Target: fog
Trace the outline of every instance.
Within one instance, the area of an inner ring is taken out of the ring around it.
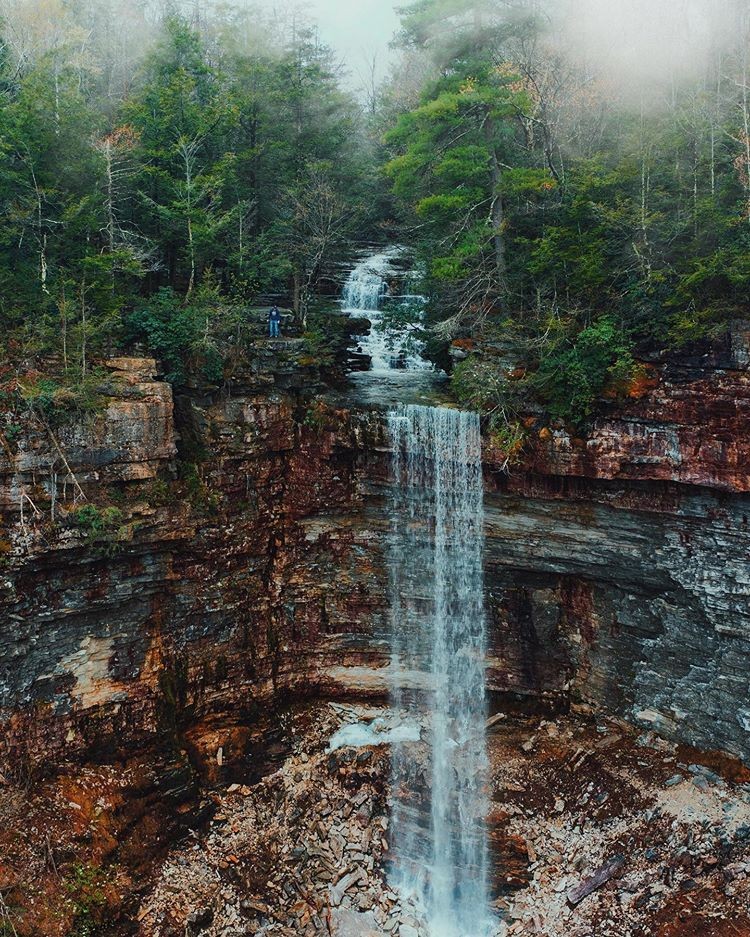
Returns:
[[[621,89],[642,91],[655,84],[657,94],[661,85],[704,74],[707,61],[717,62],[716,51],[736,42],[740,25],[746,30],[750,0],[493,0],[485,0],[488,8],[504,15],[511,6],[535,12],[549,22],[550,38],[594,74],[617,82]],[[318,24],[321,39],[333,48],[344,69],[345,81],[354,89],[371,87],[372,81],[384,78],[399,54],[389,46],[401,22],[395,9],[409,6],[411,0],[122,0],[99,0],[90,4],[93,11],[112,7],[121,42],[136,42],[141,48],[149,43],[139,23],[142,10],[151,10],[156,16],[174,4],[188,12],[202,7],[218,9],[233,4],[287,12],[295,7]],[[22,47],[30,42],[24,32],[33,33],[42,46],[53,39],[67,13],[64,0],[0,0],[0,17],[5,16],[11,40]],[[128,20],[126,9],[131,6],[134,15]],[[466,0],[467,13],[476,3]]]
[[[723,46],[736,30],[742,12],[747,10],[747,0],[561,0],[557,15],[565,45],[598,70],[628,85],[638,86],[662,79],[678,79],[700,74],[717,48]]]
[[[653,81],[678,80],[701,72],[713,51],[735,33],[739,16],[747,14],[748,0],[524,0],[520,0],[525,8],[536,10],[551,21],[553,29],[565,46],[598,72],[627,86],[640,87]],[[409,5],[406,0],[310,0],[302,5],[319,24],[322,38],[335,49],[356,78],[374,56],[378,58],[378,74],[383,74],[394,55],[388,44],[398,28],[399,20],[394,8]],[[498,12],[507,8],[508,3],[498,0],[494,5]],[[270,7],[278,5],[278,0],[263,0]]]
[[[319,26],[321,39],[335,50],[342,63],[350,73],[350,80],[355,83],[360,82],[375,60],[377,75],[383,78],[393,54],[388,46],[398,28],[399,18],[395,11],[395,7],[404,5],[406,1],[396,2],[389,0],[311,0],[295,4],[308,14]],[[269,9],[290,6],[277,0],[263,0],[263,5]]]
[[[651,85],[661,86],[705,73],[706,64],[716,51],[736,37],[739,21],[748,15],[749,0],[511,0],[536,11],[549,20],[552,31],[565,48],[594,72],[616,83],[625,91],[629,89],[640,93]],[[319,24],[321,37],[334,48],[351,74],[351,82],[361,81],[373,59],[377,60],[377,76],[383,77],[396,54],[388,46],[400,24],[395,7],[408,5],[406,0],[311,0],[302,5]],[[508,8],[506,0],[498,0],[493,6],[499,11]],[[279,0],[263,0],[270,7],[277,5]]]

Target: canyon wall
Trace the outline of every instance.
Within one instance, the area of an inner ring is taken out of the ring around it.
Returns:
[[[285,706],[300,697],[382,697],[386,646],[385,491],[390,453],[379,413],[342,407],[342,397],[321,395],[316,373],[283,344],[225,387],[182,392],[176,400],[148,358],[110,361],[113,378],[101,411],[51,427],[30,421],[22,436],[0,453],[0,599],[3,609],[0,757],[3,771],[22,773],[73,760],[113,760],[144,749],[184,751],[209,781],[234,769],[261,771]],[[653,366],[625,404],[611,402],[586,439],[575,439],[563,430],[532,426],[522,463],[506,472],[503,455],[487,444],[487,599],[491,628],[490,684],[495,706],[603,709],[676,740],[750,759],[750,620],[748,411],[750,404],[747,333],[739,331],[725,348],[701,359]]]
[[[724,345],[695,356],[651,366],[625,403],[610,403],[584,439],[576,439],[563,429],[533,428],[521,465],[506,475],[499,453],[488,451],[488,582],[492,596],[499,596],[499,635],[524,635],[518,656],[533,673],[536,652],[556,647],[560,664],[558,679],[566,679],[574,705],[606,709],[669,738],[709,750],[721,750],[750,761],[750,520],[750,328],[739,324]],[[549,673],[541,683],[550,687]]]
[[[353,520],[361,505],[355,470],[362,432],[345,413],[304,400],[298,385],[314,386],[316,374],[293,361],[294,343],[286,343],[256,371],[222,389],[186,394],[173,401],[170,386],[153,378],[156,363],[147,359],[110,361],[114,379],[101,411],[86,421],[70,420],[53,430],[30,421],[22,437],[0,457],[3,522],[0,593],[3,609],[0,754],[5,771],[21,772],[70,760],[111,759],[155,747],[187,748],[203,771],[252,759],[267,706],[325,691],[328,667],[359,663],[373,653],[356,636],[383,612],[382,563],[374,567],[367,534]]]

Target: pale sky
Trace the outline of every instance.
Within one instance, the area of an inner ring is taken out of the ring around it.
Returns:
[[[309,11],[312,17],[319,23],[322,40],[337,51],[352,74],[351,84],[359,84],[358,76],[367,70],[367,62],[372,60],[373,54],[377,53],[380,78],[386,73],[389,54],[388,45],[398,28],[399,20],[394,8],[405,5],[404,0],[298,0],[300,7]],[[269,7],[288,4],[282,0],[264,0]]]

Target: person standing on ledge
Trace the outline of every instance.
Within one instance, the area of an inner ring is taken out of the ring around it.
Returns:
[[[279,338],[280,334],[281,314],[276,304],[271,309],[269,315],[269,333],[271,338]]]

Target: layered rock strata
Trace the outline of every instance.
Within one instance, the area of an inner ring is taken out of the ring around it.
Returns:
[[[502,454],[488,451],[488,583],[499,609],[500,657],[507,657],[508,634],[522,637],[516,656],[548,691],[555,677],[538,670],[537,655],[546,648],[558,649],[557,680],[564,679],[574,703],[607,709],[671,738],[750,759],[750,415],[749,328],[738,325],[722,348],[647,368],[625,403],[609,403],[584,440],[562,429],[534,428],[521,465],[505,474]]]
[[[319,380],[293,341],[262,349],[245,372],[224,387],[182,392],[176,401],[149,359],[110,362],[114,378],[102,411],[88,419],[51,428],[30,423],[21,438],[0,455],[2,649],[0,757],[5,770],[18,773],[71,760],[112,759],[156,745],[185,750],[209,781],[264,764],[272,728],[261,717],[299,697],[383,697],[386,628],[385,509],[389,456],[382,418],[375,410],[352,412],[317,395]],[[750,620],[748,426],[750,382],[746,339],[739,329],[727,347],[706,357],[651,367],[625,404],[611,402],[585,441],[554,427],[531,428],[523,463],[505,471],[505,457],[488,442],[486,584],[491,626],[490,686],[497,706],[603,708],[672,738],[750,759]]]
[[[260,372],[226,388],[180,396],[173,407],[169,385],[153,379],[154,361],[114,361],[115,381],[102,411],[86,424],[75,421],[50,431],[34,425],[0,463],[3,516],[3,548],[0,590],[5,622],[2,649],[0,754],[6,771],[19,772],[72,760],[119,757],[156,743],[187,747],[209,774],[251,756],[259,747],[254,726],[269,703],[318,693],[326,681],[326,664],[360,663],[371,651],[355,639],[381,613],[383,564],[375,563],[368,532],[353,520],[362,504],[354,471],[361,445],[355,424],[297,391],[295,384],[316,379],[289,361],[290,349],[282,349]]]

